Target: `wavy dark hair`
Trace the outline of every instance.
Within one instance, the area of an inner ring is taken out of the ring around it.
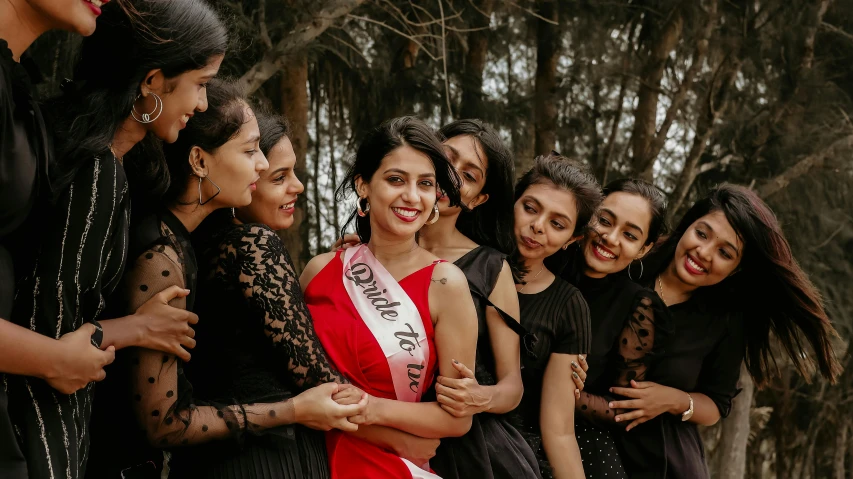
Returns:
[[[179,202],[187,187],[193,173],[188,158],[193,148],[198,147],[211,154],[237,135],[242,127],[249,119],[245,108],[248,104],[244,91],[238,84],[213,78],[208,84],[207,91],[208,106],[206,111],[196,113],[174,143],[163,146],[169,177],[169,185],[162,197],[162,203],[173,206]]]
[[[201,0],[114,0],[103,6],[95,33],[83,41],[81,58],[75,69],[73,82],[66,83],[65,94],[47,105],[53,123],[58,162],[52,172],[52,189],[57,196],[69,185],[80,168],[95,157],[107,153],[118,128],[129,116],[135,100],[140,93],[140,84],[151,70],[161,69],[165,77],[171,79],[185,72],[202,68],[214,58],[225,53],[228,40],[226,28],[211,7]],[[138,151],[134,148],[127,164],[134,169],[133,175],[146,177],[148,186],[163,192],[168,184],[165,162],[160,151],[160,140],[149,133]]]
[[[777,338],[798,371],[808,381],[813,367],[833,383],[841,370],[830,340],[837,335],[825,311],[820,295],[796,261],[774,213],[756,193],[742,186],[723,184],[714,189],[690,208],[670,235],[657,245],[650,258],[656,266],[651,277],[655,277],[669,267],[680,239],[698,219],[710,213],[721,211],[744,243],[744,250],[738,271],[716,285],[699,288],[693,295],[700,295],[709,304],[722,305],[727,311],[744,313],[744,324],[746,335],[746,366],[758,386],[763,387],[780,371],[771,345],[771,332]],[[815,353],[814,357],[805,353],[804,339]]]
[[[515,179],[514,159],[510,150],[506,147],[493,127],[478,119],[463,119],[447,124],[439,130],[439,134],[445,139],[463,136],[468,136],[479,146],[487,160],[485,182],[481,194],[489,195],[488,201],[472,210],[465,208],[456,223],[456,228],[466,236],[478,244],[489,246],[508,255],[513,255],[517,247],[512,233],[513,217],[513,186]]]
[[[356,194],[356,201],[360,201],[356,192],[356,178],[361,177],[364,181],[369,182],[380,166],[383,159],[396,149],[407,145],[429,157],[434,167],[438,185],[448,197],[451,205],[460,207],[460,200],[458,188],[459,180],[453,167],[446,156],[444,147],[434,132],[423,121],[411,116],[405,116],[386,121],[369,132],[359,146],[354,161],[337,192],[338,202],[344,202],[351,192]],[[342,237],[351,222],[355,219],[356,231],[362,243],[368,243],[371,234],[369,217],[358,217],[354,210],[345,223],[341,232]]]
[[[268,156],[273,148],[284,138],[290,138],[292,133],[290,124],[286,117],[272,112],[268,107],[257,105],[253,105],[253,109],[256,115],[259,127],[260,135],[260,148],[264,155]]]
[[[571,160],[555,152],[545,156],[539,156],[534,161],[534,166],[520,178],[515,188],[514,202],[518,201],[529,187],[539,184],[546,184],[568,191],[574,196],[577,209],[577,217],[572,236],[578,236],[586,234],[590,227],[590,221],[599,207],[603,197],[600,186],[595,178],[585,165]],[[565,251],[561,249],[546,259],[545,263],[549,270],[557,274],[563,271],[578,247],[574,246]]]

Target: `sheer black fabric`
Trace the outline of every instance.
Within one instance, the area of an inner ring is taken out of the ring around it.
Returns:
[[[552,354],[587,354],[591,346],[591,333],[589,309],[579,290],[560,278],[555,278],[551,285],[541,292],[533,294],[519,293],[519,300],[522,325],[537,338],[533,350],[534,356],[522,354],[522,377],[524,385],[524,394],[517,411],[520,422],[519,429],[522,434],[539,459],[540,471],[543,478],[552,477],[551,469],[541,444],[541,436],[539,424],[542,384],[545,369]]]
[[[641,287],[622,275],[611,275],[598,279],[581,275],[578,286],[589,304],[592,321],[593,348],[587,356],[589,367],[586,386],[577,405],[576,434],[584,463],[584,470],[587,478],[613,477],[627,477],[610,430],[615,425],[614,418],[618,411],[610,410],[608,402],[617,398],[607,392],[610,386],[629,386],[632,379],[642,381],[655,360],[664,353],[671,324],[662,303],[654,292]]]
[[[723,418],[730,412],[732,401],[739,391],[737,384],[745,350],[745,342],[742,319],[739,314],[725,311],[725,305],[713,304],[695,295],[688,301],[669,307],[668,311],[672,317],[672,338],[667,343],[665,354],[655,359],[654,366],[645,374],[645,380],[654,382],[688,392],[699,392],[707,395],[715,402]],[[681,417],[664,414],[627,432],[615,428],[614,433],[626,471],[633,478],[709,478],[702,442],[695,424],[681,421]]]
[[[329,364],[314,330],[291,260],[279,237],[266,226],[257,224],[237,225],[220,216],[211,219],[194,237],[199,267],[199,281],[195,310],[200,318],[192,360],[185,367],[186,376],[193,385],[195,398],[222,404],[259,404],[286,400],[302,390],[328,382],[346,382]],[[288,426],[267,430],[259,435],[247,435],[241,445],[221,441],[172,451],[170,466],[173,477],[221,477],[328,478],[328,467],[322,433],[297,426]],[[252,431],[250,416],[247,428]]]
[[[28,299],[15,302],[12,319],[18,324],[50,337],[57,338],[78,328],[85,322],[93,322],[100,331],[97,320],[104,310],[105,299],[119,284],[126,260],[129,214],[129,204],[126,179],[122,165],[110,154],[91,160],[79,171],[67,190],[62,193],[53,207],[45,210],[39,219],[43,232],[21,256],[28,266],[17,286],[18,297]],[[94,388],[92,384],[71,395],[60,395],[41,380],[7,375],[4,385],[9,395],[9,409],[21,447],[26,457],[30,478],[81,477],[86,466],[89,449],[89,426]],[[99,345],[102,334],[96,334],[92,340]]]
[[[505,415],[482,413],[473,416],[471,429],[463,437],[442,439],[435,457],[430,460],[430,466],[444,479],[482,478],[487,479],[524,479],[540,477],[536,457],[524,439]],[[478,315],[478,336],[475,377],[481,385],[493,385],[497,383],[494,356],[486,316],[488,298],[495,286],[505,261],[505,255],[487,246],[479,246],[454,262],[467,277]],[[434,388],[429,393],[434,399]]]

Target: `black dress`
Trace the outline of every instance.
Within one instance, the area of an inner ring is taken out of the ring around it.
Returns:
[[[520,317],[521,325],[537,338],[532,350],[536,358],[522,354],[522,376],[524,387],[524,394],[517,410],[520,422],[519,430],[536,454],[539,461],[541,476],[546,479],[552,477],[552,472],[541,443],[541,434],[539,424],[542,385],[545,369],[552,354],[587,354],[590,349],[591,338],[589,309],[580,291],[569,283],[557,277],[545,290],[534,294],[519,293]]]
[[[188,409],[189,405],[210,406],[204,402],[193,400],[191,386],[183,375],[183,363],[174,356],[163,354],[162,363],[155,364],[157,375],[144,372],[152,367],[140,363],[137,347],[118,352],[114,363],[107,367],[107,379],[97,384],[91,424],[92,435],[90,460],[86,472],[86,478],[94,479],[126,476],[130,478],[159,477],[163,462],[163,450],[151,447],[134,413],[136,407],[157,391],[164,391],[164,395],[175,398],[168,409],[178,412]],[[172,305],[192,311],[197,283],[197,265],[189,233],[177,217],[166,208],[154,213],[146,213],[135,219],[130,231],[128,268],[119,287],[108,300],[108,315],[118,317],[132,313],[157,293],[175,284],[192,292],[186,298],[173,300]],[[169,421],[196,419],[197,414],[177,414],[170,418],[165,411],[162,418]],[[177,371],[175,387],[163,385],[169,380],[161,375],[172,368]],[[137,382],[137,375],[157,377],[154,383]],[[172,436],[174,445],[187,437],[186,430]],[[227,408],[219,408],[225,413],[231,414]],[[216,422],[224,419],[212,418]]]
[[[628,386],[631,379],[644,380],[655,359],[662,355],[667,341],[670,326],[662,304],[654,292],[632,282],[628,277],[621,275],[609,275],[602,278],[591,278],[582,274],[577,283],[590,308],[592,327],[592,349],[586,357],[589,367],[585,388],[578,403],[575,425],[575,431],[583,462],[585,475],[589,479],[627,477],[611,431],[625,426],[613,422],[613,412],[606,406],[608,401],[615,399],[607,390],[612,386]]]
[[[672,336],[662,357],[658,358],[646,377],[647,380],[684,391],[703,393],[713,400],[724,419],[729,414],[733,399],[739,391],[737,384],[745,351],[745,340],[741,315],[724,310],[727,305],[714,303],[696,292],[690,300],[667,308],[672,317]],[[700,479],[710,477],[706,466],[703,444],[696,425],[689,422],[682,422],[679,416],[664,414],[627,432],[621,430],[615,434],[625,468],[631,478],[655,478]]]
[[[527,479],[540,477],[538,463],[533,452],[506,415],[481,413],[473,416],[471,428],[463,437],[442,439],[435,457],[430,460],[430,466],[444,479],[480,478],[485,479]],[[487,246],[478,246],[453,263],[462,270],[468,279],[478,316],[478,335],[475,376],[480,385],[497,385],[494,356],[486,320],[486,310],[489,306],[488,298],[495,286],[504,264],[505,255]]]
[[[99,347],[103,332],[97,322],[105,308],[105,298],[119,285],[126,259],[129,217],[129,203],[127,183],[123,167],[112,154],[106,151],[103,156],[93,158],[78,171],[67,190],[63,191],[54,205],[39,214],[43,232],[20,259],[28,266],[18,270],[17,294],[28,299],[14,303],[12,319],[15,323],[55,339],[76,330],[86,322],[95,323],[97,330],[92,342]],[[7,375],[5,384],[9,397],[9,410],[21,448],[27,460],[30,478],[82,477],[88,459],[89,443],[89,426],[94,388],[94,383],[70,395],[61,395],[40,379]]]
[[[21,63],[15,62],[5,40],[0,39],[0,320],[10,320],[15,287],[13,255],[8,252],[16,250],[13,237],[29,214],[36,200],[40,176],[46,172],[47,152],[46,132],[39,108],[32,96],[33,82],[39,79],[33,63],[25,56],[21,59]],[[27,477],[26,462],[15,438],[7,409],[8,400],[4,388],[0,388],[0,477],[14,479]]]
[[[219,214],[194,234],[199,267],[199,282],[195,308],[200,320],[196,327],[197,346],[193,351],[193,358],[185,367],[186,377],[193,386],[193,397],[210,403],[231,404],[271,403],[288,399],[302,390],[328,382],[346,382],[329,364],[315,333],[292,262],[280,238],[266,226],[257,224],[236,225]],[[255,433],[248,417],[248,427],[232,441],[219,441],[172,450],[170,463],[171,477],[216,478],[264,477],[273,479],[324,478],[329,476],[324,434],[298,425],[282,427]]]

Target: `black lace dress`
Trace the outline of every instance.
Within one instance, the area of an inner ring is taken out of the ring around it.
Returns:
[[[317,338],[290,257],[279,237],[265,225],[255,224],[237,225],[221,215],[210,219],[194,235],[199,267],[199,281],[195,309],[200,318],[192,360],[185,367],[186,378],[193,384],[194,397],[214,403],[255,405],[285,400],[305,389],[329,382],[346,382],[329,364]],[[253,433],[249,416],[246,433],[236,436],[237,441],[221,441],[173,450],[170,465],[172,477],[258,478],[326,478],[329,474],[323,433],[294,425]]]
[[[624,275],[611,275],[597,279],[581,275],[577,285],[589,305],[592,325],[592,348],[587,356],[589,367],[585,388],[578,402],[575,429],[586,477],[590,479],[627,477],[613,434],[615,429],[626,426],[614,422],[614,412],[607,407],[607,402],[616,398],[607,391],[613,386],[629,386],[630,380],[644,380],[649,369],[664,352],[670,326],[663,304],[654,292],[634,283]]]
[[[511,423],[507,415],[482,413],[473,416],[471,429],[463,437],[442,439],[435,457],[430,460],[430,466],[444,479],[480,478],[485,479],[522,479],[539,478],[539,467],[534,453],[521,435]],[[478,336],[475,375],[479,385],[496,385],[495,361],[486,320],[486,310],[489,306],[488,297],[494,288],[504,263],[505,255],[487,246],[480,246],[458,259],[455,264],[466,274],[478,314]],[[434,395],[434,390],[429,391]]]
[[[540,472],[543,478],[552,478],[552,472],[542,444],[540,426],[541,393],[545,370],[552,354],[587,354],[591,348],[590,317],[588,307],[580,291],[558,276],[547,288],[538,293],[531,294],[519,293],[520,316],[521,325],[537,338],[531,355],[522,354],[522,377],[524,385],[524,395],[517,410],[520,421],[519,430],[536,454],[540,465]]]

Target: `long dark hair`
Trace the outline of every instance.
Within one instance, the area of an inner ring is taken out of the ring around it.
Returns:
[[[553,152],[546,156],[540,156],[535,159],[534,166],[520,178],[515,188],[514,202],[518,201],[529,187],[539,184],[548,184],[567,191],[574,195],[577,208],[577,217],[572,236],[579,236],[584,234],[588,231],[592,217],[597,210],[603,198],[600,186],[595,178],[584,165]],[[546,259],[545,264],[552,273],[559,274],[563,270],[578,247],[573,245],[567,250],[561,249]]]
[[[192,173],[192,169],[188,160],[191,150],[196,146],[209,153],[213,153],[235,136],[248,120],[246,112],[247,101],[243,89],[235,83],[214,79],[208,82],[207,90],[208,108],[203,112],[197,112],[173,144],[167,144],[163,146],[169,177],[168,188],[161,198],[164,205],[173,205],[179,202],[186,189]]]
[[[365,182],[369,182],[380,166],[383,159],[397,148],[407,145],[429,157],[434,167],[438,186],[448,197],[452,206],[460,206],[460,199],[457,185],[459,181],[454,169],[446,157],[444,148],[439,139],[423,121],[411,116],[406,116],[389,120],[369,132],[360,144],[352,165],[337,192],[338,201],[343,202],[350,193],[356,193],[356,201],[360,201],[357,196],[356,187],[356,178],[361,177]],[[362,243],[367,243],[371,235],[369,217],[358,217],[354,211],[344,225],[341,232],[342,236],[350,223],[355,220],[357,233]]]
[[[771,332],[779,340],[799,373],[809,380],[810,371],[815,365],[824,377],[833,382],[841,371],[830,340],[837,335],[824,309],[820,295],[796,261],[774,213],[756,193],[742,186],[723,184],[714,189],[690,208],[670,235],[657,246],[651,259],[657,266],[652,278],[667,268],[673,259],[677,245],[690,226],[701,217],[720,210],[744,243],[744,251],[738,271],[716,285],[699,288],[693,295],[700,295],[710,304],[724,305],[728,311],[743,312],[746,337],[746,366],[758,386],[762,387],[774,376],[778,374],[778,365],[771,346]],[[803,339],[808,342],[815,355],[806,355]]]
[[[483,188],[480,194],[488,194],[489,198],[487,202],[471,210],[464,209],[456,223],[456,228],[466,236],[478,244],[488,246],[511,256],[517,247],[512,231],[513,219],[513,185],[515,178],[513,155],[501,140],[494,128],[478,119],[462,119],[448,124],[440,129],[439,134],[445,139],[463,136],[470,136],[484,153],[488,164]]]
[[[74,81],[66,84],[65,95],[52,102],[49,108],[54,124],[58,162],[54,169],[51,184],[56,195],[62,192],[71,182],[82,165],[107,151],[120,125],[129,117],[134,101],[140,93],[140,84],[151,70],[161,69],[166,78],[173,78],[185,72],[202,68],[213,58],[226,52],[227,31],[213,10],[203,0],[114,0],[103,7],[95,34],[83,40],[82,55],[75,69]],[[165,189],[168,182],[158,140],[149,133],[143,143],[144,157],[135,151],[133,161],[127,161],[135,168],[134,174],[149,176],[149,187]]]

